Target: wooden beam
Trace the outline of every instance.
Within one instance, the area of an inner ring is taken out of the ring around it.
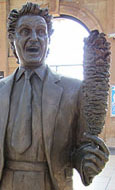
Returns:
[[[49,10],[50,14],[52,14],[54,16],[59,16],[60,15],[59,12],[59,1],[61,0],[49,0]]]

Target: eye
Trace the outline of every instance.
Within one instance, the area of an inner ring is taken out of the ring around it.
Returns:
[[[44,37],[46,34],[45,30],[41,29],[40,28],[37,32],[40,37]]]
[[[30,31],[31,30],[27,28],[23,28],[22,30],[21,28],[20,34],[23,36],[25,36],[29,35]]]

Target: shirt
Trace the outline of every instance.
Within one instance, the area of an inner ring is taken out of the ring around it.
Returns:
[[[17,117],[19,116],[17,115],[16,115],[19,102],[24,83],[24,74],[25,68],[21,67],[19,67],[14,83],[13,89],[11,95],[11,101],[9,114],[9,118],[7,127],[6,140],[5,156],[7,160],[26,161],[36,162],[45,161],[44,145],[43,138],[42,118],[41,117],[41,108],[42,92],[42,88],[45,75],[46,71],[46,67],[47,66],[43,65],[42,66],[34,70],[35,74],[33,75],[31,79],[32,93],[32,143],[28,150],[22,154],[17,153],[12,147],[11,144],[11,140],[13,128],[13,124],[16,116]],[[14,114],[15,112],[15,116]]]

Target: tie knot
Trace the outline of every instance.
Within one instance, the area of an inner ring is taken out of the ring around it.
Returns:
[[[34,73],[34,71],[32,71],[26,70],[25,73],[25,78],[26,80],[30,80],[30,79]]]

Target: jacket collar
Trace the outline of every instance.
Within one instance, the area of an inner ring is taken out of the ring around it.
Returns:
[[[33,70],[41,80],[42,81],[43,81],[46,73],[47,67],[44,63],[43,65],[42,65],[39,67]],[[18,71],[16,75],[16,81],[18,81],[26,70],[30,70],[26,68],[20,66],[18,69]],[[30,72],[32,71],[31,69]]]

